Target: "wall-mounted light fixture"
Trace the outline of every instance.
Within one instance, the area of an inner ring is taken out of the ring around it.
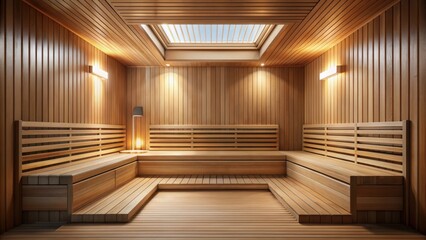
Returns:
[[[108,72],[105,71],[96,66],[89,65],[89,72],[101,78],[108,79]]]
[[[135,146],[138,145],[137,148],[141,148],[142,146],[142,142],[139,138],[136,142],[135,137],[135,118],[138,117],[142,117],[143,115],[143,107],[141,106],[137,106],[133,108],[132,117],[132,150],[135,150]]]
[[[345,72],[344,71],[344,66],[333,66],[328,69],[320,73],[320,80],[323,80],[336,75],[339,73]]]

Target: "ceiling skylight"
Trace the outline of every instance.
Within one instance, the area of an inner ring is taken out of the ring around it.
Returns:
[[[269,46],[277,35],[284,29],[285,25],[265,24],[172,24],[146,25],[142,24],[141,27],[149,37],[163,56],[165,60],[174,61],[201,60],[218,61],[222,60],[231,61],[241,61],[258,60]]]
[[[173,44],[256,44],[269,28],[269,25],[261,24],[163,24],[159,26],[162,33],[167,37],[168,43]]]

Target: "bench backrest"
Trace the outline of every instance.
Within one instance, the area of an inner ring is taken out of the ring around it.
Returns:
[[[17,138],[16,149],[16,154],[21,172],[48,167],[54,165],[81,160],[118,152],[125,149],[126,145],[126,130],[124,125],[88,124],[59,123],[43,122],[34,122],[18,121],[16,125]]]
[[[339,124],[314,124],[304,125],[303,130],[303,150],[309,152],[352,162],[371,166],[377,168],[391,170],[406,175],[408,136],[407,121],[399,121],[397,122],[379,122],[361,123]]]
[[[238,150],[279,150],[278,131],[278,125],[150,125],[149,150]]]

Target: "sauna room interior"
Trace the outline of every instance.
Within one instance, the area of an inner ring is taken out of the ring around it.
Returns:
[[[292,239],[303,238],[426,239],[426,0],[420,0],[105,0],[1,0],[0,22],[0,239],[151,239],[155,238],[194,239]]]

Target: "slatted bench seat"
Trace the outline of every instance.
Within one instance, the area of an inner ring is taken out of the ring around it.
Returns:
[[[287,163],[287,176],[297,180],[327,197],[352,214],[352,222],[365,223],[398,223],[402,221],[405,209],[404,204],[406,194],[404,194],[404,181],[406,173],[407,155],[407,121],[396,122],[316,125],[304,125],[304,134],[303,138],[304,146],[304,151],[285,151]]]
[[[138,167],[140,175],[183,174],[285,174],[285,156],[279,151],[278,130],[278,125],[151,125],[150,128],[148,146],[150,151],[138,156]]]
[[[40,221],[49,222],[69,221],[72,212],[93,201],[103,195],[107,194],[121,186],[137,176],[136,155],[118,153],[125,148],[125,127],[121,125],[86,124],[30,122],[18,121],[17,126],[17,160],[21,174],[19,178],[21,187],[19,192],[22,202],[20,211],[23,211],[23,222],[28,223]]]
[[[123,166],[135,162],[138,156],[134,154],[109,154],[109,155],[68,163],[26,172],[22,174],[22,184],[28,185],[29,184],[70,184],[78,182]]]

